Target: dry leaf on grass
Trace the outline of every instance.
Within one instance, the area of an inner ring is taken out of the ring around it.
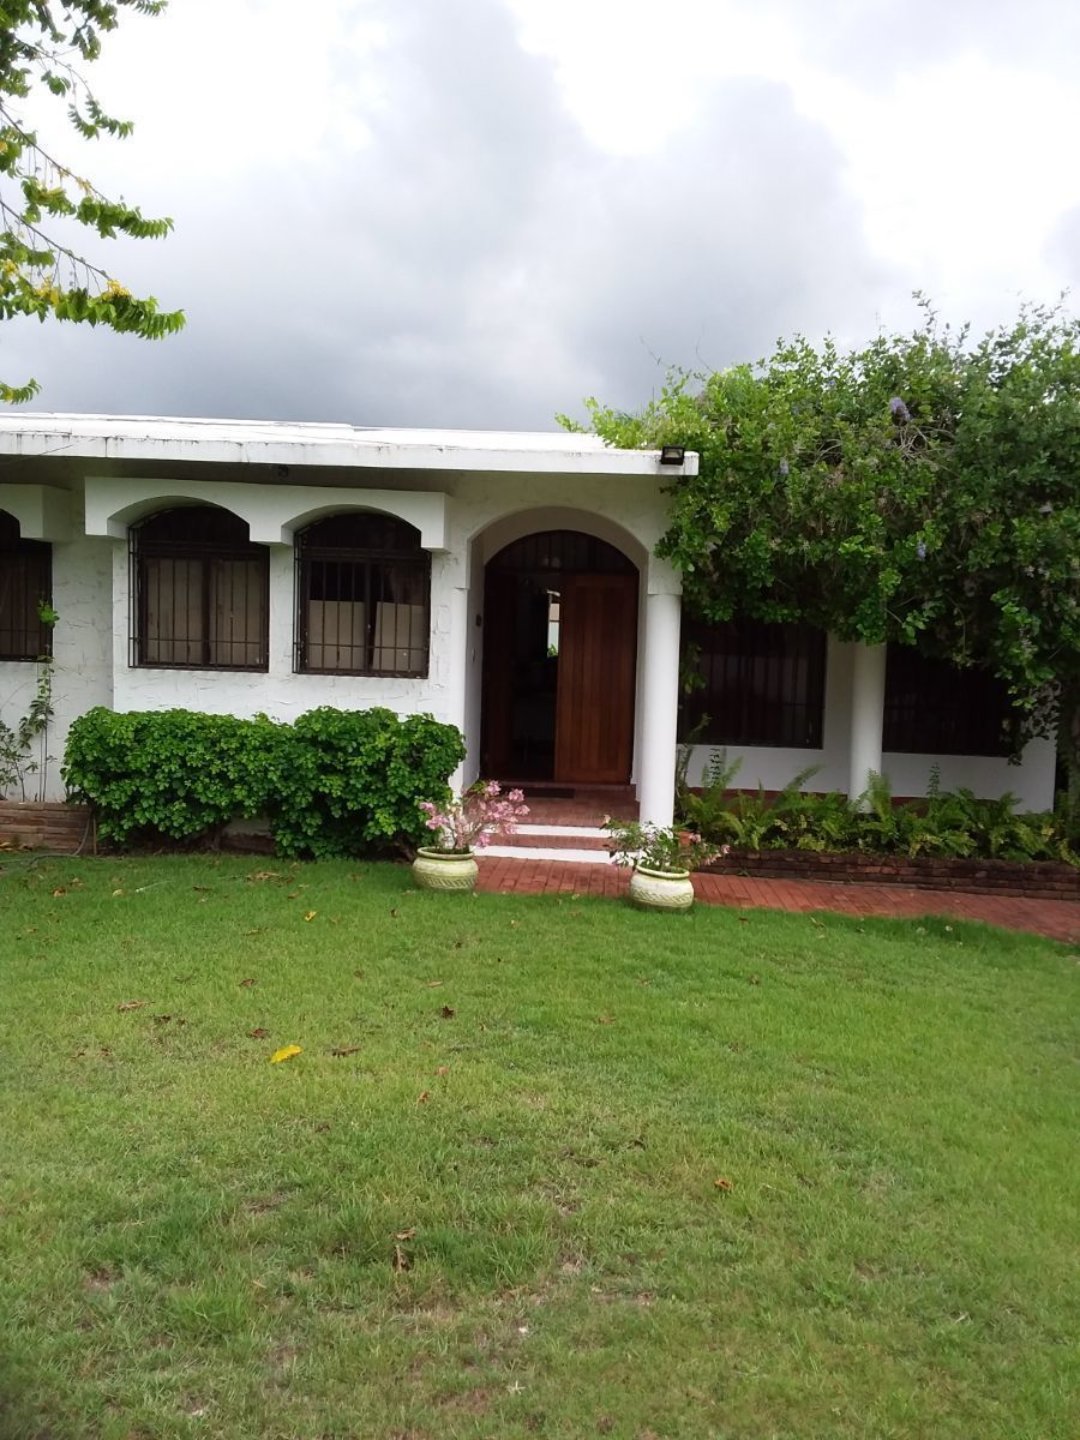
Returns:
[[[452,1007],[448,1005],[444,1005],[439,1012],[441,1018],[448,1019],[454,1018],[456,1014],[456,1010]]]
[[[358,1053],[361,1048],[358,1044],[351,1046],[333,1048],[330,1053],[335,1057],[346,1057]]]
[[[277,1064],[289,1060],[302,1053],[302,1047],[294,1044],[283,1047],[274,1052],[270,1058],[270,1063]]]
[[[395,1239],[400,1242],[414,1239],[417,1233],[416,1227],[411,1227],[396,1233]]]
[[[116,1008],[119,1013],[137,1010],[144,1007],[148,1002],[144,1000],[131,1000],[118,1004]]]
[[[729,1192],[733,1189],[733,1185],[732,1181],[724,1177],[720,1177],[714,1180],[714,1188],[722,1192]]]
[[[254,977],[248,977],[238,982],[240,988],[251,988],[256,982]]]
[[[430,1092],[425,1089],[418,1097],[417,1104],[421,1104],[428,1103],[430,1099]]]
[[[395,1244],[393,1252],[392,1265],[392,1269],[397,1273],[402,1273],[408,1271],[411,1267],[412,1263],[410,1258],[400,1244]]]
[[[307,912],[306,911],[303,917],[305,922],[311,922],[316,916],[318,912],[314,910],[311,910]]]
[[[263,1027],[257,1027],[247,1032],[250,1038],[261,1040],[269,1037],[270,1031]]]

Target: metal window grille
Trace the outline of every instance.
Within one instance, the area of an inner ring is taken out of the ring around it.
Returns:
[[[245,522],[221,509],[193,506],[162,512],[132,529],[130,547],[132,595],[131,663],[137,666],[242,670],[268,669],[269,559],[267,549],[249,541]]]
[[[0,660],[34,660],[50,652],[51,628],[41,623],[39,607],[51,599],[51,547],[48,543],[21,539],[18,521],[4,512],[0,512]]]
[[[392,517],[364,513],[333,516],[312,525],[298,537],[296,549],[296,584],[297,608],[295,668],[300,672],[411,677],[422,677],[428,674],[430,623],[430,553],[421,547],[417,529]]]
[[[631,560],[614,546],[596,537],[581,532],[561,530],[531,534],[505,547],[489,563],[489,568],[499,571],[528,574],[621,573],[635,573],[636,568]]]
[[[703,743],[814,748],[822,747],[826,659],[826,634],[808,626],[739,620],[715,625],[692,621],[684,622],[682,637],[683,667],[699,675],[701,684],[683,697],[680,707],[680,734],[695,733]]]
[[[883,748],[887,752],[941,755],[1009,756],[1014,748],[1015,718],[1006,683],[982,668],[959,668],[943,660],[927,658],[912,647],[890,645],[887,658]]]

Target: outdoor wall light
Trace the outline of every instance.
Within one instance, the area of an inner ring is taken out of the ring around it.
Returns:
[[[660,465],[673,466],[683,465],[685,458],[685,447],[673,445],[666,445],[661,448],[659,461]]]

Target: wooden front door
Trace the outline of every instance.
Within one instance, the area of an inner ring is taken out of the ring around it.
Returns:
[[[581,574],[564,576],[560,582],[560,613],[554,780],[579,784],[624,784],[630,781],[633,741],[638,610],[636,574]]]

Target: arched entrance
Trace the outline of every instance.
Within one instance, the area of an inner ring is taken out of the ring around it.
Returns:
[[[592,535],[572,530],[555,530],[525,536],[500,550],[486,565],[485,580],[482,728],[482,772],[501,779],[554,781],[573,785],[624,784],[630,781],[633,752],[638,606],[638,570],[618,548]]]

